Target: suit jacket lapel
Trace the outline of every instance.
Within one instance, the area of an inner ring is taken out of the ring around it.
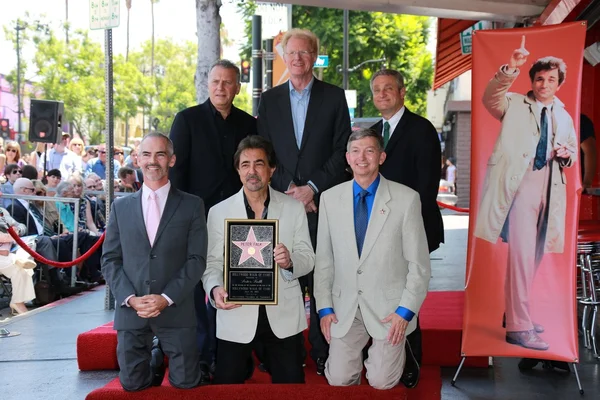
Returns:
[[[277,95],[279,108],[280,124],[280,132],[276,132],[277,135],[282,135],[287,139],[283,142],[287,143],[288,151],[290,155],[297,155],[299,151],[296,141],[293,121],[291,109],[291,105],[289,89],[289,81],[272,90],[277,90],[279,91]]]
[[[406,107],[401,118],[393,132],[391,137],[385,149],[386,152],[389,156],[397,144],[403,136],[407,134],[407,122],[411,117],[411,113]],[[380,134],[382,131],[380,128]]]
[[[315,78],[311,89],[310,98],[307,111],[304,128],[301,145],[301,149],[305,146],[308,137],[313,130],[312,125],[317,121],[319,112],[321,108],[323,99],[323,87],[321,82]]]
[[[157,243],[162,233],[168,224],[175,212],[179,205],[181,201],[182,197],[174,187],[171,187],[167,200],[159,225],[155,239],[154,243]]]
[[[341,215],[339,217],[340,224],[339,233],[345,236],[344,242],[348,243],[349,246],[352,250],[358,262],[358,251],[356,243],[356,239],[354,221],[354,206],[353,185],[353,181],[350,181],[344,184],[347,186],[342,192],[340,196],[340,201],[338,211]]]
[[[270,204],[269,202],[268,210],[267,219],[280,219],[282,211],[282,205],[277,196],[277,194],[273,189],[269,187],[270,193]]]
[[[387,180],[381,176],[379,186],[376,193],[369,220],[366,233],[362,252],[359,263],[360,266],[368,256],[374,246],[381,231],[388,217],[390,209],[387,205],[388,202],[391,198],[388,187]]]
[[[136,225],[139,230],[139,236],[145,238],[148,247],[151,247],[148,236],[145,224],[142,207],[142,188],[131,195],[130,199],[133,204],[132,211],[132,221],[136,221],[135,225]]]

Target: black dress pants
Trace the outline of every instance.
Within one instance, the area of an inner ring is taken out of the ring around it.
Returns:
[[[218,339],[217,352],[217,368],[213,384],[243,384],[248,372],[248,360],[256,343],[260,342],[264,352],[263,356],[270,369],[272,383],[304,383],[305,379],[301,351],[301,333],[282,339],[277,338],[271,328],[267,316],[265,307],[260,305],[257,330],[252,342],[245,344]]]

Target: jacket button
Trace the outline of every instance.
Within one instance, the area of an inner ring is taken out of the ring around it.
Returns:
[[[363,271],[362,270],[358,270],[357,272],[358,274],[362,274]]]
[[[155,259],[158,257],[154,254],[151,254],[150,257],[151,259]]]
[[[358,293],[360,295],[362,295],[362,290],[359,290]]]

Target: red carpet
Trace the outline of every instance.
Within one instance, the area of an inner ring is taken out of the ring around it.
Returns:
[[[422,330],[423,344],[423,365],[457,367],[461,359],[460,352],[463,316],[464,292],[459,291],[451,292],[429,292],[420,312],[420,322]],[[77,352],[79,369],[83,371],[94,370],[115,370],[119,368],[116,357],[116,348],[117,344],[116,331],[112,330],[112,322],[77,336]],[[467,357],[465,366],[486,368],[488,364],[488,357]]]
[[[325,378],[316,375],[314,363],[306,365],[306,385],[297,384],[291,385],[271,384],[269,375],[256,370],[252,379],[243,385],[210,385],[187,390],[176,389],[170,386],[166,376],[161,387],[155,387],[139,392],[132,393],[124,392],[117,378],[102,388],[95,390],[86,396],[86,400],[134,400],[138,399],[167,400],[175,399],[180,400],[192,399],[215,400],[270,400],[320,400],[324,399],[335,400],[391,400],[417,399],[424,400],[437,400],[441,398],[441,387],[442,383],[439,368],[430,366],[422,368],[420,382],[416,389],[407,389],[401,385],[386,391],[382,391],[371,388],[363,378],[362,385],[349,387],[332,387],[327,384]]]

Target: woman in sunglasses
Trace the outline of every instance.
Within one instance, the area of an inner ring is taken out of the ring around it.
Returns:
[[[6,164],[17,164],[21,168],[26,164],[21,158],[21,151],[20,146],[17,142],[13,141],[7,141],[5,147]]]
[[[13,184],[16,180],[22,176],[22,171],[20,166],[16,164],[9,164],[5,167],[4,174],[6,178],[6,182],[2,186],[1,191],[5,194],[14,194]],[[11,205],[13,199],[7,199],[5,197],[2,201],[2,206],[8,209]]]

